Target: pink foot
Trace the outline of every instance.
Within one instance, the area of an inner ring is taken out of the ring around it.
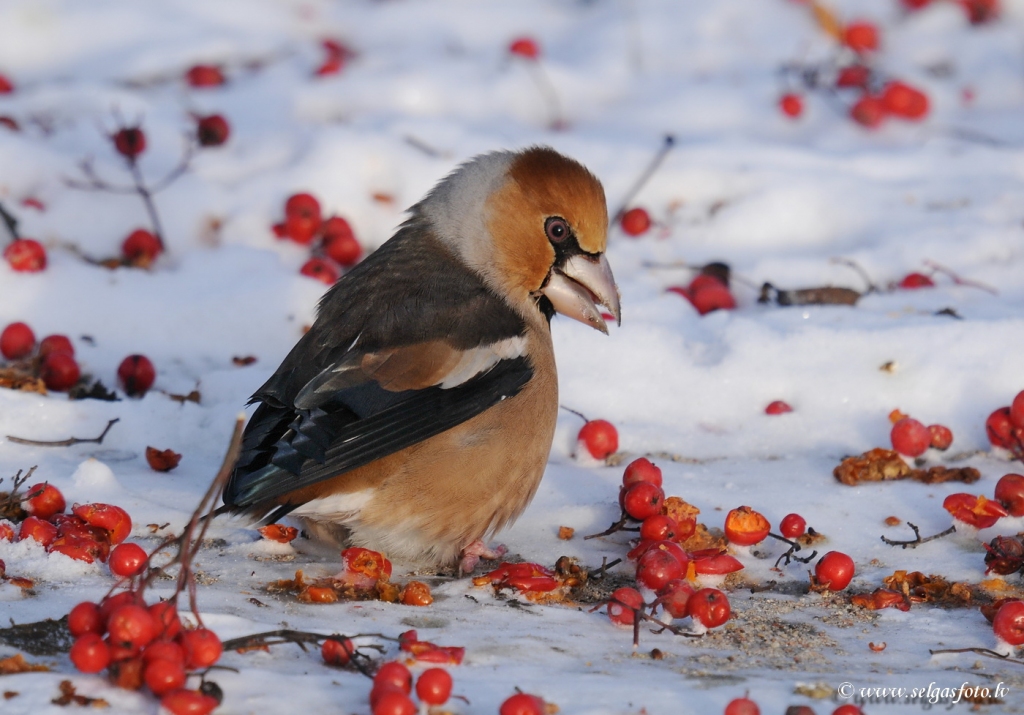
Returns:
[[[507,552],[507,549],[502,543],[491,549],[481,541],[477,540],[466,546],[462,552],[462,557],[459,566],[459,571],[460,575],[472,573],[472,572],[482,558],[491,559],[495,559],[499,558]]]

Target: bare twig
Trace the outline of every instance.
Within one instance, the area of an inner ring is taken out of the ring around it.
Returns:
[[[793,561],[806,564],[815,558],[817,552],[815,549],[808,557],[798,557],[794,554],[802,549],[801,544],[793,540],[788,539],[779,535],[769,532],[768,536],[788,544],[790,548],[778,558],[773,567],[777,569],[779,565],[784,559],[787,566]]]
[[[374,637],[397,642],[399,640],[379,633],[358,634],[351,636],[336,634],[328,635],[288,629],[281,629],[223,641],[223,650],[249,650],[287,643],[294,643],[306,652],[306,645],[318,645],[329,640],[336,640],[343,644],[350,658],[350,663],[362,674],[372,678],[375,669],[373,659],[352,645],[351,641],[357,638]],[[384,650],[381,646],[372,644],[361,646],[381,652]]]
[[[586,422],[589,422],[588,418],[582,413],[578,411],[563,405],[559,405],[560,408],[577,416]]]
[[[19,240],[20,236],[17,230],[18,220],[10,213],[6,209],[1,202],[0,205],[0,218],[11,235],[13,241]]]
[[[8,440],[15,443],[32,446],[57,447],[71,446],[83,443],[91,443],[102,444],[103,440],[113,425],[120,421],[118,417],[110,420],[99,436],[92,438],[85,438],[71,437],[63,440],[51,441],[44,441],[28,439],[9,435],[6,436]]]
[[[625,525],[630,518],[627,514],[623,513],[620,519],[616,522],[612,524],[609,528],[602,532],[590,535],[584,537],[584,540],[587,540],[609,535],[616,532],[624,529]]]
[[[615,222],[619,220],[635,197],[650,179],[675,145],[674,135],[668,134],[664,138],[661,147],[630,189],[626,193],[611,220]]]
[[[944,654],[973,653],[996,659],[1005,662],[1009,662],[1024,665],[1024,660],[1014,659],[989,649],[977,647],[966,647],[968,648],[950,649],[929,649],[929,654]]]
[[[0,512],[22,501],[19,491],[22,485],[30,479],[36,470],[38,465],[33,465],[23,476],[20,468],[17,473],[13,476],[11,489],[6,498],[0,505]],[[0,482],[4,481],[0,478]]]
[[[891,540],[881,535],[881,540],[888,545],[893,546],[899,546],[904,549],[908,548],[915,548],[919,545],[951,534],[956,531],[955,525],[952,525],[947,529],[931,536],[922,538],[920,534],[919,527],[907,521],[907,525],[913,530],[916,539],[910,540]]]
[[[993,295],[998,295],[998,291],[994,288],[985,284],[975,281],[961,278],[959,275],[950,269],[932,260],[925,260],[924,263],[933,270],[948,276],[957,285],[972,287],[991,293]]]
[[[622,562],[622,558],[617,558],[608,563],[607,557],[602,557],[602,564],[596,572],[590,572],[588,578],[591,580],[600,580],[605,577],[607,569],[611,568]]]
[[[852,260],[840,257],[835,257],[829,260],[834,264],[843,265],[852,269],[860,276],[867,286],[863,293],[864,295],[876,292],[880,292],[880,290],[867,273],[859,264]]]

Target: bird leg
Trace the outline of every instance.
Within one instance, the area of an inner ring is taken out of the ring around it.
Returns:
[[[490,548],[480,540],[476,540],[465,547],[461,553],[461,559],[459,563],[459,576],[471,574],[481,559],[498,559],[507,552],[507,548],[503,545],[499,544],[492,549]]]

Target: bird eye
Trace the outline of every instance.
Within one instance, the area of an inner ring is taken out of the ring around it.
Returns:
[[[567,223],[562,217],[549,217],[545,223],[545,231],[549,240],[554,243],[559,243],[569,236],[569,228]]]

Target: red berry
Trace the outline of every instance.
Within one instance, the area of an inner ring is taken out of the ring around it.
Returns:
[[[220,146],[226,142],[230,135],[230,128],[228,123],[222,115],[216,114],[197,117],[196,136],[197,140],[201,146],[208,147]]]
[[[74,358],[65,353],[53,353],[46,357],[40,369],[40,376],[49,390],[60,392],[68,390],[76,384],[80,377],[80,369]]]
[[[164,250],[159,238],[148,230],[138,229],[129,234],[122,244],[122,255],[131,264],[146,267]]]
[[[315,76],[326,76],[339,73],[343,69],[346,59],[342,56],[328,56],[314,72]]]
[[[300,268],[300,274],[313,278],[329,286],[334,284],[338,280],[339,276],[337,271],[332,264],[324,259],[317,257],[312,257]]]
[[[756,702],[746,697],[735,699],[728,703],[724,711],[724,715],[760,715],[760,710]]]
[[[880,125],[886,114],[886,109],[884,103],[876,96],[865,94],[851,107],[850,112],[851,118],[858,123],[867,128],[874,128]]]
[[[854,561],[846,554],[835,551],[829,551],[817,563],[815,567],[815,576],[819,584],[833,591],[839,591],[845,589],[850,583],[855,573]]]
[[[716,280],[712,280],[695,289],[691,286],[690,290],[684,294],[701,316],[717,310],[731,310],[736,308],[735,299],[728,287]]]
[[[14,524],[8,520],[0,519],[0,541],[7,541],[11,542],[15,540]],[[4,569],[0,566],[0,574]]]
[[[688,600],[697,592],[693,586],[683,579],[674,579],[665,584],[658,592],[658,603],[674,618],[686,618],[689,614]]]
[[[616,589],[611,595],[607,608],[609,618],[614,624],[632,626],[634,622],[636,611],[641,609],[644,604],[642,595],[635,589],[627,587]]]
[[[398,691],[389,691],[383,693],[377,700],[372,711],[373,715],[415,715],[417,712],[417,707],[407,695]]]
[[[1017,517],[1024,516],[1024,475],[1010,473],[1000,478],[995,488],[994,497],[1007,511],[1012,516]]]
[[[14,83],[6,76],[0,73],[0,94],[6,94],[10,93],[14,91]]]
[[[47,264],[47,256],[44,247],[37,241],[33,239],[19,239],[10,243],[5,249],[3,255],[13,270],[19,272],[38,272],[44,270]]]
[[[499,711],[499,715],[544,715],[546,710],[544,701],[540,697],[525,693],[518,693],[511,696],[504,701],[500,707]]]
[[[214,632],[203,627],[188,631],[184,631],[180,634],[179,639],[185,654],[186,667],[189,671],[208,667],[216,663],[222,652],[222,645],[220,640]]]
[[[105,632],[105,620],[101,615],[99,606],[92,602],[82,602],[73,607],[68,615],[68,628],[72,635],[77,638],[89,633],[101,635]]]
[[[207,715],[220,705],[217,699],[197,691],[181,689],[169,692],[161,698],[160,704],[162,709],[166,709],[171,715]]]
[[[150,389],[155,380],[156,373],[152,362],[146,356],[139,354],[127,356],[120,364],[117,371],[117,376],[127,395],[131,397],[141,397]]]
[[[113,611],[107,623],[107,629],[111,642],[120,646],[140,649],[144,647],[156,637],[158,630],[158,625],[144,605],[126,604]]]
[[[777,415],[792,412],[793,408],[787,403],[779,399],[768,404],[765,409],[765,413],[769,415]]]
[[[355,236],[349,223],[341,217],[333,217],[324,222],[322,229],[323,239],[323,249],[327,256],[343,267],[348,268],[356,264],[362,254],[362,248]]]
[[[143,650],[142,655],[145,664],[157,659],[168,660],[183,665],[185,659],[184,652],[180,644],[171,640],[163,640],[158,634],[158,639],[153,641]]]
[[[999,0],[959,0],[966,13],[971,24],[982,24],[996,18],[1000,12]]]
[[[76,639],[70,650],[69,655],[72,662],[78,670],[84,673],[98,673],[107,667],[111,660],[110,648],[98,633],[87,633]]]
[[[901,0],[903,6],[910,10],[918,10],[923,8],[927,6],[933,0]]]
[[[887,111],[891,114],[912,120],[921,120],[929,111],[929,101],[927,95],[914,87],[898,81],[893,81],[886,84],[882,92],[881,99]]]
[[[18,537],[19,541],[29,538],[34,539],[45,547],[49,547],[57,537],[57,528],[48,522],[34,516],[30,516],[21,522]]]
[[[157,697],[181,688],[186,684],[186,673],[182,663],[166,659],[157,658],[151,660],[145,665],[144,674],[144,682]]]
[[[292,215],[285,218],[284,233],[287,238],[302,245],[307,245],[311,243],[316,236],[321,226],[319,219],[302,215]]]
[[[148,560],[148,555],[142,547],[134,543],[123,543],[114,547],[110,552],[108,565],[112,573],[116,576],[127,578],[137,575],[146,567]]]
[[[174,602],[170,601],[159,601],[149,606],[149,611],[157,623],[158,631],[158,637],[162,638],[171,639],[175,638],[182,630],[181,622]]]
[[[785,516],[779,524],[780,533],[786,538],[791,539],[797,538],[805,533],[806,529],[806,522],[803,517],[796,513],[792,513]]]
[[[990,414],[986,421],[986,430],[990,443],[994,446],[1006,449],[1013,449],[1020,446],[1020,440],[1014,433],[1014,427],[1011,417],[1011,410],[1008,406],[996,410]]]
[[[993,621],[993,629],[996,636],[1003,641],[1013,646],[1019,646],[1024,645],[1024,601],[1008,601],[1001,606]]]
[[[661,487],[663,482],[661,469],[647,459],[642,457],[631,462],[625,469],[622,482],[623,486],[629,486],[638,482],[648,482],[656,486]]]
[[[683,577],[685,570],[685,565],[678,560],[671,552],[655,548],[651,548],[640,557],[637,565],[636,578],[639,583],[647,588],[656,591],[662,588],[671,581]]]
[[[783,94],[779,101],[779,106],[781,111],[787,116],[791,118],[797,118],[803,113],[803,101],[800,95],[792,93]]]
[[[344,638],[329,638],[322,643],[321,650],[321,654],[324,661],[329,665],[342,666],[347,665],[350,661],[355,648],[351,640]]]
[[[30,355],[35,346],[35,335],[29,326],[22,322],[15,322],[6,326],[0,336],[0,352],[7,360],[18,360]]]
[[[1012,424],[1019,429],[1024,429],[1024,391],[1020,391],[1014,398],[1013,402],[1011,403],[1009,417]]]
[[[540,54],[540,49],[538,43],[530,37],[521,37],[513,40],[509,46],[509,52],[514,55],[534,60],[538,59]]]
[[[609,422],[602,419],[588,421],[581,429],[578,435],[578,440],[583,442],[587,450],[594,459],[604,460],[618,449],[618,436],[616,428]]]
[[[225,80],[224,76],[219,67],[212,65],[195,65],[186,72],[186,80],[191,87],[209,87],[218,86],[224,84]]]
[[[837,75],[835,85],[838,88],[866,88],[870,79],[871,72],[869,68],[863,65],[856,64],[841,68]]]
[[[761,514],[748,506],[741,506],[728,512],[725,522],[724,529],[726,536],[731,543],[742,546],[749,546],[758,543],[766,538],[771,528],[768,520]]]
[[[622,499],[623,507],[627,514],[634,519],[641,521],[660,513],[664,500],[664,493],[662,488],[648,482],[640,482],[627,487]]]
[[[104,624],[104,630],[112,613],[122,606],[130,604],[143,605],[143,600],[139,597],[137,593],[130,591],[123,591],[116,594],[104,598],[99,604],[100,610],[100,614]]]
[[[285,218],[299,216],[312,219],[319,225],[321,221],[321,208],[318,200],[312,195],[308,193],[300,193],[291,195],[286,201],[285,206]]]
[[[708,628],[714,628],[722,625],[727,622],[731,614],[731,608],[727,596],[721,591],[711,588],[699,589],[688,601],[688,611],[693,620]]]
[[[675,540],[678,533],[678,527],[677,523],[673,518],[666,515],[657,514],[646,518],[641,525],[640,530],[640,536],[641,540],[650,541]]]
[[[879,43],[878,32],[875,25],[869,22],[860,21],[851,23],[845,28],[843,40],[844,44],[856,52],[861,53],[878,49]]]
[[[931,433],[922,423],[912,418],[904,417],[896,422],[891,429],[891,438],[893,449],[902,455],[913,457],[919,456],[925,452],[931,444]]]
[[[53,353],[64,353],[73,357],[76,353],[70,340],[64,335],[55,334],[44,337],[40,343],[38,353],[39,357],[44,358]]]
[[[711,548],[693,552],[691,556],[696,574],[714,576],[726,575],[743,569],[743,564],[736,558],[716,548]]]
[[[131,128],[123,128],[118,131],[111,137],[114,143],[115,148],[118,153],[132,161],[146,149],[146,137],[143,131],[136,127]]]
[[[917,272],[913,272],[908,274],[899,282],[898,286],[903,289],[914,289],[930,287],[934,287],[934,282],[930,276]]]
[[[132,526],[131,518],[124,510],[117,506],[99,503],[93,503],[84,505],[75,504],[72,508],[73,513],[91,526],[98,527],[109,532],[110,544],[118,544],[124,541],[131,532]]]
[[[853,704],[846,704],[836,708],[831,715],[863,715],[863,711],[857,706]]]
[[[643,207],[636,207],[627,211],[621,216],[620,223],[622,230],[626,235],[634,237],[644,234],[650,229],[652,223],[648,213]]]
[[[412,676],[408,668],[402,663],[395,661],[390,661],[381,665],[374,677],[373,681],[375,686],[380,685],[390,684],[398,688],[405,693],[410,693],[412,689]]]
[[[431,668],[424,671],[419,677],[416,683],[416,694],[421,701],[429,705],[441,705],[449,699],[453,685],[452,676],[444,668]]]
[[[950,428],[937,424],[927,426],[930,436],[930,446],[943,452],[951,446],[953,439],[953,435]]]
[[[65,511],[66,503],[62,493],[55,487],[47,483],[32,485],[26,492],[26,498],[23,502],[23,508],[34,516],[48,520],[53,516]]]

